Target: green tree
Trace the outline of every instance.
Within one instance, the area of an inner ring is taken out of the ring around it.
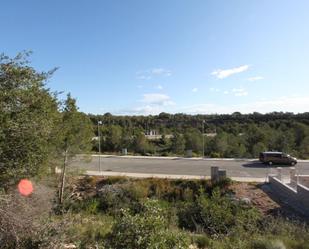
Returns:
[[[260,142],[264,143],[266,139],[266,137],[265,133],[261,128],[254,124],[250,124],[245,134],[246,138],[247,149],[252,155],[253,153],[253,146]]]
[[[293,150],[295,146],[295,138],[293,135],[292,131],[279,131],[278,133],[277,131],[276,144],[276,150],[281,151],[288,153],[291,153]]]
[[[111,125],[107,131],[106,142],[105,140],[107,150],[110,151],[118,151],[121,149],[122,145],[122,140],[123,136],[122,133],[122,129],[120,126],[116,125]]]
[[[145,133],[139,132],[134,136],[133,143],[133,150],[138,153],[144,154],[148,149],[149,145],[147,140],[144,134]]]
[[[217,135],[214,140],[215,141],[214,143],[215,151],[219,153],[222,157],[226,156],[226,153],[228,149],[228,137],[227,133],[223,132]]]
[[[303,158],[308,159],[309,157],[309,136],[306,136],[303,140],[300,146],[300,151],[301,155]]]
[[[160,139],[156,142],[155,142],[154,146],[157,147],[157,150],[162,153],[165,153],[170,151],[171,150],[170,146],[171,148],[171,140],[168,138],[163,134]]]
[[[122,133],[121,142],[121,148],[129,148],[131,145],[133,141],[133,134],[132,129],[131,131],[128,127],[127,129],[123,129]]]
[[[244,139],[239,135],[228,134],[227,140],[228,146],[228,147],[225,153],[226,155],[224,156],[229,157],[233,157],[238,158],[245,157],[246,153],[246,148],[244,144]]]
[[[4,55],[0,55],[0,185],[10,184],[15,182],[22,178],[35,176],[44,172],[48,167],[48,163],[53,156],[55,141],[55,129],[59,116],[56,95],[48,90],[45,85],[47,79],[52,75],[53,71],[47,72],[39,72],[30,66],[27,60],[30,53],[19,53],[15,58],[10,58]]]
[[[61,185],[59,193],[59,202],[62,203],[63,201],[63,197],[65,184],[65,180],[67,167],[69,163],[70,158],[74,157],[78,153],[89,151],[91,147],[91,140],[94,135],[91,124],[91,122],[85,114],[78,112],[78,109],[76,105],[76,100],[68,94],[64,104],[64,107],[62,113],[62,119],[60,125],[59,136],[60,134],[59,148],[58,146],[59,151],[63,157],[63,165],[61,179]]]
[[[188,150],[192,150],[197,153],[201,153],[202,152],[203,144],[202,135],[200,131],[196,129],[188,129],[185,134],[185,138],[186,144],[185,148]]]
[[[258,157],[260,153],[266,151],[267,149],[264,143],[260,142],[259,142],[253,146],[252,152],[252,156],[254,157]]]
[[[300,123],[296,123],[294,126],[294,133],[296,146],[300,146],[303,140],[306,136],[309,136],[309,129],[308,125],[307,125]]]
[[[184,153],[185,147],[185,140],[183,136],[184,135],[182,135],[178,133],[174,133],[173,138],[171,140],[171,149],[173,153],[181,155]]]

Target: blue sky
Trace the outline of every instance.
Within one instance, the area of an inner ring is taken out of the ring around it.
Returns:
[[[60,67],[48,84],[52,90],[70,92],[77,100],[81,111],[98,114],[109,112],[116,114],[154,114],[162,112],[211,113],[254,112],[287,111],[300,112],[309,111],[309,69],[308,65],[309,51],[309,1],[305,0],[193,0],[127,0],[94,0],[90,1],[72,0],[62,1],[58,0],[48,1],[31,0],[25,1],[2,1],[0,14],[1,30],[0,45],[1,51],[11,56],[22,50],[31,50],[35,53],[31,58],[33,66],[40,70],[48,70],[55,67]]]

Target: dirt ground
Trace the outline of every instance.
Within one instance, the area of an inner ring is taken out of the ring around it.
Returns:
[[[244,199],[249,201],[259,210],[265,215],[269,215],[280,216],[293,219],[300,220],[309,222],[309,218],[288,206],[287,203],[277,198],[275,194],[271,190],[267,183],[254,183],[234,182],[230,188],[235,193],[235,197],[240,199]]]
[[[265,191],[265,184],[246,183],[242,182],[235,182],[231,187],[231,188],[235,194],[236,197],[240,199],[246,199],[248,200],[257,208],[264,214],[269,214],[273,213],[274,210],[277,210],[282,207],[270,197]]]

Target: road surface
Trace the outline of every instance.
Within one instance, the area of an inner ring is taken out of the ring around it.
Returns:
[[[239,160],[213,159],[215,160],[207,159],[202,159],[172,158],[168,159],[164,158],[147,158],[139,157],[141,158],[114,156],[101,156],[101,168],[99,169],[99,156],[93,156],[91,161],[89,162],[79,159],[72,163],[72,167],[93,172],[97,171],[130,173],[153,174],[200,176],[210,176],[210,170],[211,166],[216,166],[227,171],[227,177],[256,178],[265,179],[268,173],[275,173],[277,165],[270,167],[261,163],[256,160]],[[301,174],[309,175],[309,161],[298,162],[297,166],[300,170]],[[289,177],[289,166],[282,166],[283,177]]]

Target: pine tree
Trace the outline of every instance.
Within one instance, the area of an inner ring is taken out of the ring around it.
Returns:
[[[62,116],[59,133],[60,141],[59,151],[63,157],[63,164],[61,180],[61,185],[59,193],[59,202],[62,204],[65,185],[66,172],[68,167],[70,158],[74,157],[78,153],[85,152],[91,149],[91,140],[93,136],[94,136],[90,119],[84,114],[79,112],[76,104],[76,100],[68,94],[64,104],[64,108],[61,114]]]

